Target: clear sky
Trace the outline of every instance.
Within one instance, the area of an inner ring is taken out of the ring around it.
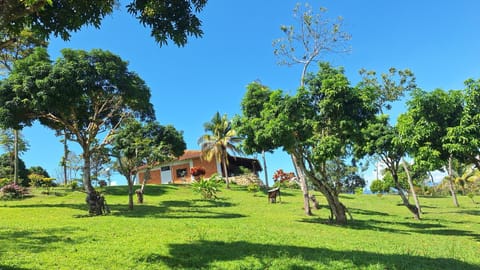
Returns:
[[[277,0],[246,0],[240,1],[210,0],[200,16],[203,22],[204,37],[198,39],[192,38],[183,49],[171,45],[159,47],[146,29],[127,13],[123,2],[122,7],[104,20],[100,29],[86,27],[73,34],[69,42],[54,38],[50,42],[49,52],[53,60],[59,57],[61,48],[88,49],[99,48],[113,52],[128,62],[130,70],[137,72],[150,87],[158,121],[162,124],[172,124],[178,129],[183,131],[188,149],[199,149],[196,139],[204,133],[203,123],[209,121],[216,111],[231,117],[240,113],[240,103],[249,83],[257,79],[271,88],[294,93],[299,83],[301,67],[277,66],[277,60],[273,54],[272,41],[283,36],[279,26],[293,24],[292,10],[297,1]],[[382,0],[326,0],[310,2],[317,10],[320,6],[328,8],[328,17],[343,16],[346,31],[352,35],[351,53],[340,55],[325,55],[324,59],[336,66],[343,66],[350,81],[354,84],[358,82],[358,70],[362,68],[384,72],[390,67],[409,68],[416,74],[418,86],[424,90],[443,89],[462,89],[464,80],[468,78],[480,78],[480,15],[480,1],[474,0],[443,1],[425,0],[386,1]],[[30,145],[30,150],[21,157],[28,167],[43,166],[53,178],[58,176],[63,147],[53,131],[36,124],[22,131]],[[270,184],[273,171],[281,168],[287,171],[293,171],[290,158],[280,150],[267,157]],[[406,108],[400,104],[394,108],[393,114],[404,112]],[[125,182],[119,175],[113,179],[121,184]],[[79,154],[78,147],[71,144],[72,150]],[[318,67],[314,66],[310,70],[315,73]],[[371,171],[363,176],[371,178]]]

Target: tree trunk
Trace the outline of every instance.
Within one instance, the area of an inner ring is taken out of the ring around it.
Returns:
[[[344,225],[347,223],[346,208],[339,200],[338,196],[329,190],[321,181],[317,180],[320,192],[324,195],[329,205],[330,211],[331,211],[331,215],[330,220],[334,221],[335,223],[340,225]]]
[[[128,187],[128,191],[129,201],[128,206],[129,204],[129,210],[133,210],[134,203],[133,200],[133,195],[134,191],[133,190],[133,183],[131,175],[129,174],[127,177]]]
[[[452,162],[452,157],[450,156],[448,160],[448,173],[449,177],[448,178],[448,184],[451,195],[452,195],[453,203],[456,207],[459,207],[459,205],[458,201],[454,187],[453,181]]]
[[[405,171],[407,176],[407,180],[416,206],[419,214],[422,213],[418,197],[415,191],[412,179],[408,168],[404,160],[403,159],[402,165]]]
[[[66,130],[64,130],[64,142],[63,140],[64,148],[64,158],[62,166],[63,166],[64,176],[64,186],[67,186],[68,181],[67,172],[67,166],[68,152],[67,135]]]
[[[396,189],[398,190],[399,195],[401,198],[403,203],[407,208],[413,214],[414,218],[414,219],[418,220],[420,219],[420,215],[419,211],[417,207],[413,205],[411,205],[408,199],[405,195],[401,186],[398,180],[398,176],[396,173],[392,172],[392,177],[394,181]]]
[[[267,165],[265,156],[265,152],[266,151],[262,150],[262,155],[264,170],[265,182],[267,190],[269,187],[268,178]]]
[[[306,215],[308,216],[312,215],[310,204],[310,200],[308,191],[308,187],[306,181],[305,175],[303,167],[304,167],[301,163],[300,165],[301,159],[297,158],[295,154],[291,154],[291,157],[295,168],[297,173],[297,176],[299,180],[301,189],[303,194],[304,204],[304,210]]]
[[[17,129],[15,129],[13,130],[14,134],[14,183],[17,184],[18,184],[18,151],[19,137],[19,133]]]
[[[227,165],[228,157],[226,159],[225,157],[222,163],[223,169],[225,175],[226,187],[228,189],[230,189],[230,185],[229,181]]]
[[[87,194],[94,192],[94,189],[91,183],[91,179],[90,150],[84,149],[83,150],[83,154],[84,164],[82,169],[83,173],[83,174],[82,178],[84,187]]]

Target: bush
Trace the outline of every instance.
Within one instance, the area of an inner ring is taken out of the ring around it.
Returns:
[[[354,194],[359,195],[363,194],[363,190],[364,191],[362,187],[357,187],[356,189],[355,187]]]
[[[0,190],[1,198],[4,199],[17,199],[24,198],[22,197],[26,194],[26,190],[22,187],[18,185],[13,183],[14,184],[10,184],[3,186]]]
[[[259,187],[258,183],[250,183],[247,187],[247,191],[253,193],[257,193],[260,189],[260,185]]]
[[[79,186],[79,185],[78,181],[74,180],[72,181],[68,184],[68,188],[69,186],[72,190],[76,190]]]
[[[214,179],[209,179],[207,180],[202,177],[198,180],[193,181],[191,186],[192,186],[193,191],[197,193],[200,193],[204,200],[205,199],[217,199],[216,194],[218,190],[219,183]]]

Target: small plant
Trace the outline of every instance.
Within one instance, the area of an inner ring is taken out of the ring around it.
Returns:
[[[250,183],[247,187],[247,191],[251,193],[258,193],[256,192],[260,191],[260,185],[259,187],[258,183]]]
[[[73,190],[76,190],[79,186],[78,181],[74,180],[70,182],[68,186],[69,187]]]
[[[216,195],[218,190],[219,183],[213,179],[206,179],[202,177],[199,178],[201,179],[193,181],[191,186],[192,186],[193,191],[197,193],[200,193],[204,200],[205,199],[217,199]]]
[[[474,199],[475,194],[472,192],[471,192],[467,194],[467,197],[471,199],[474,204],[476,204],[475,200]]]
[[[355,187],[354,194],[359,195],[363,194],[363,190],[364,191],[362,187],[357,187],[356,189]]]
[[[17,199],[24,198],[22,197],[26,194],[26,190],[22,187],[14,183],[12,184],[8,184],[1,188],[0,190],[1,198],[4,199]]]

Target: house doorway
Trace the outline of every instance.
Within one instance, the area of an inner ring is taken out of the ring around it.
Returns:
[[[172,175],[171,171],[170,166],[164,166],[162,167],[161,168],[161,183],[164,184],[168,184],[172,182]]]

